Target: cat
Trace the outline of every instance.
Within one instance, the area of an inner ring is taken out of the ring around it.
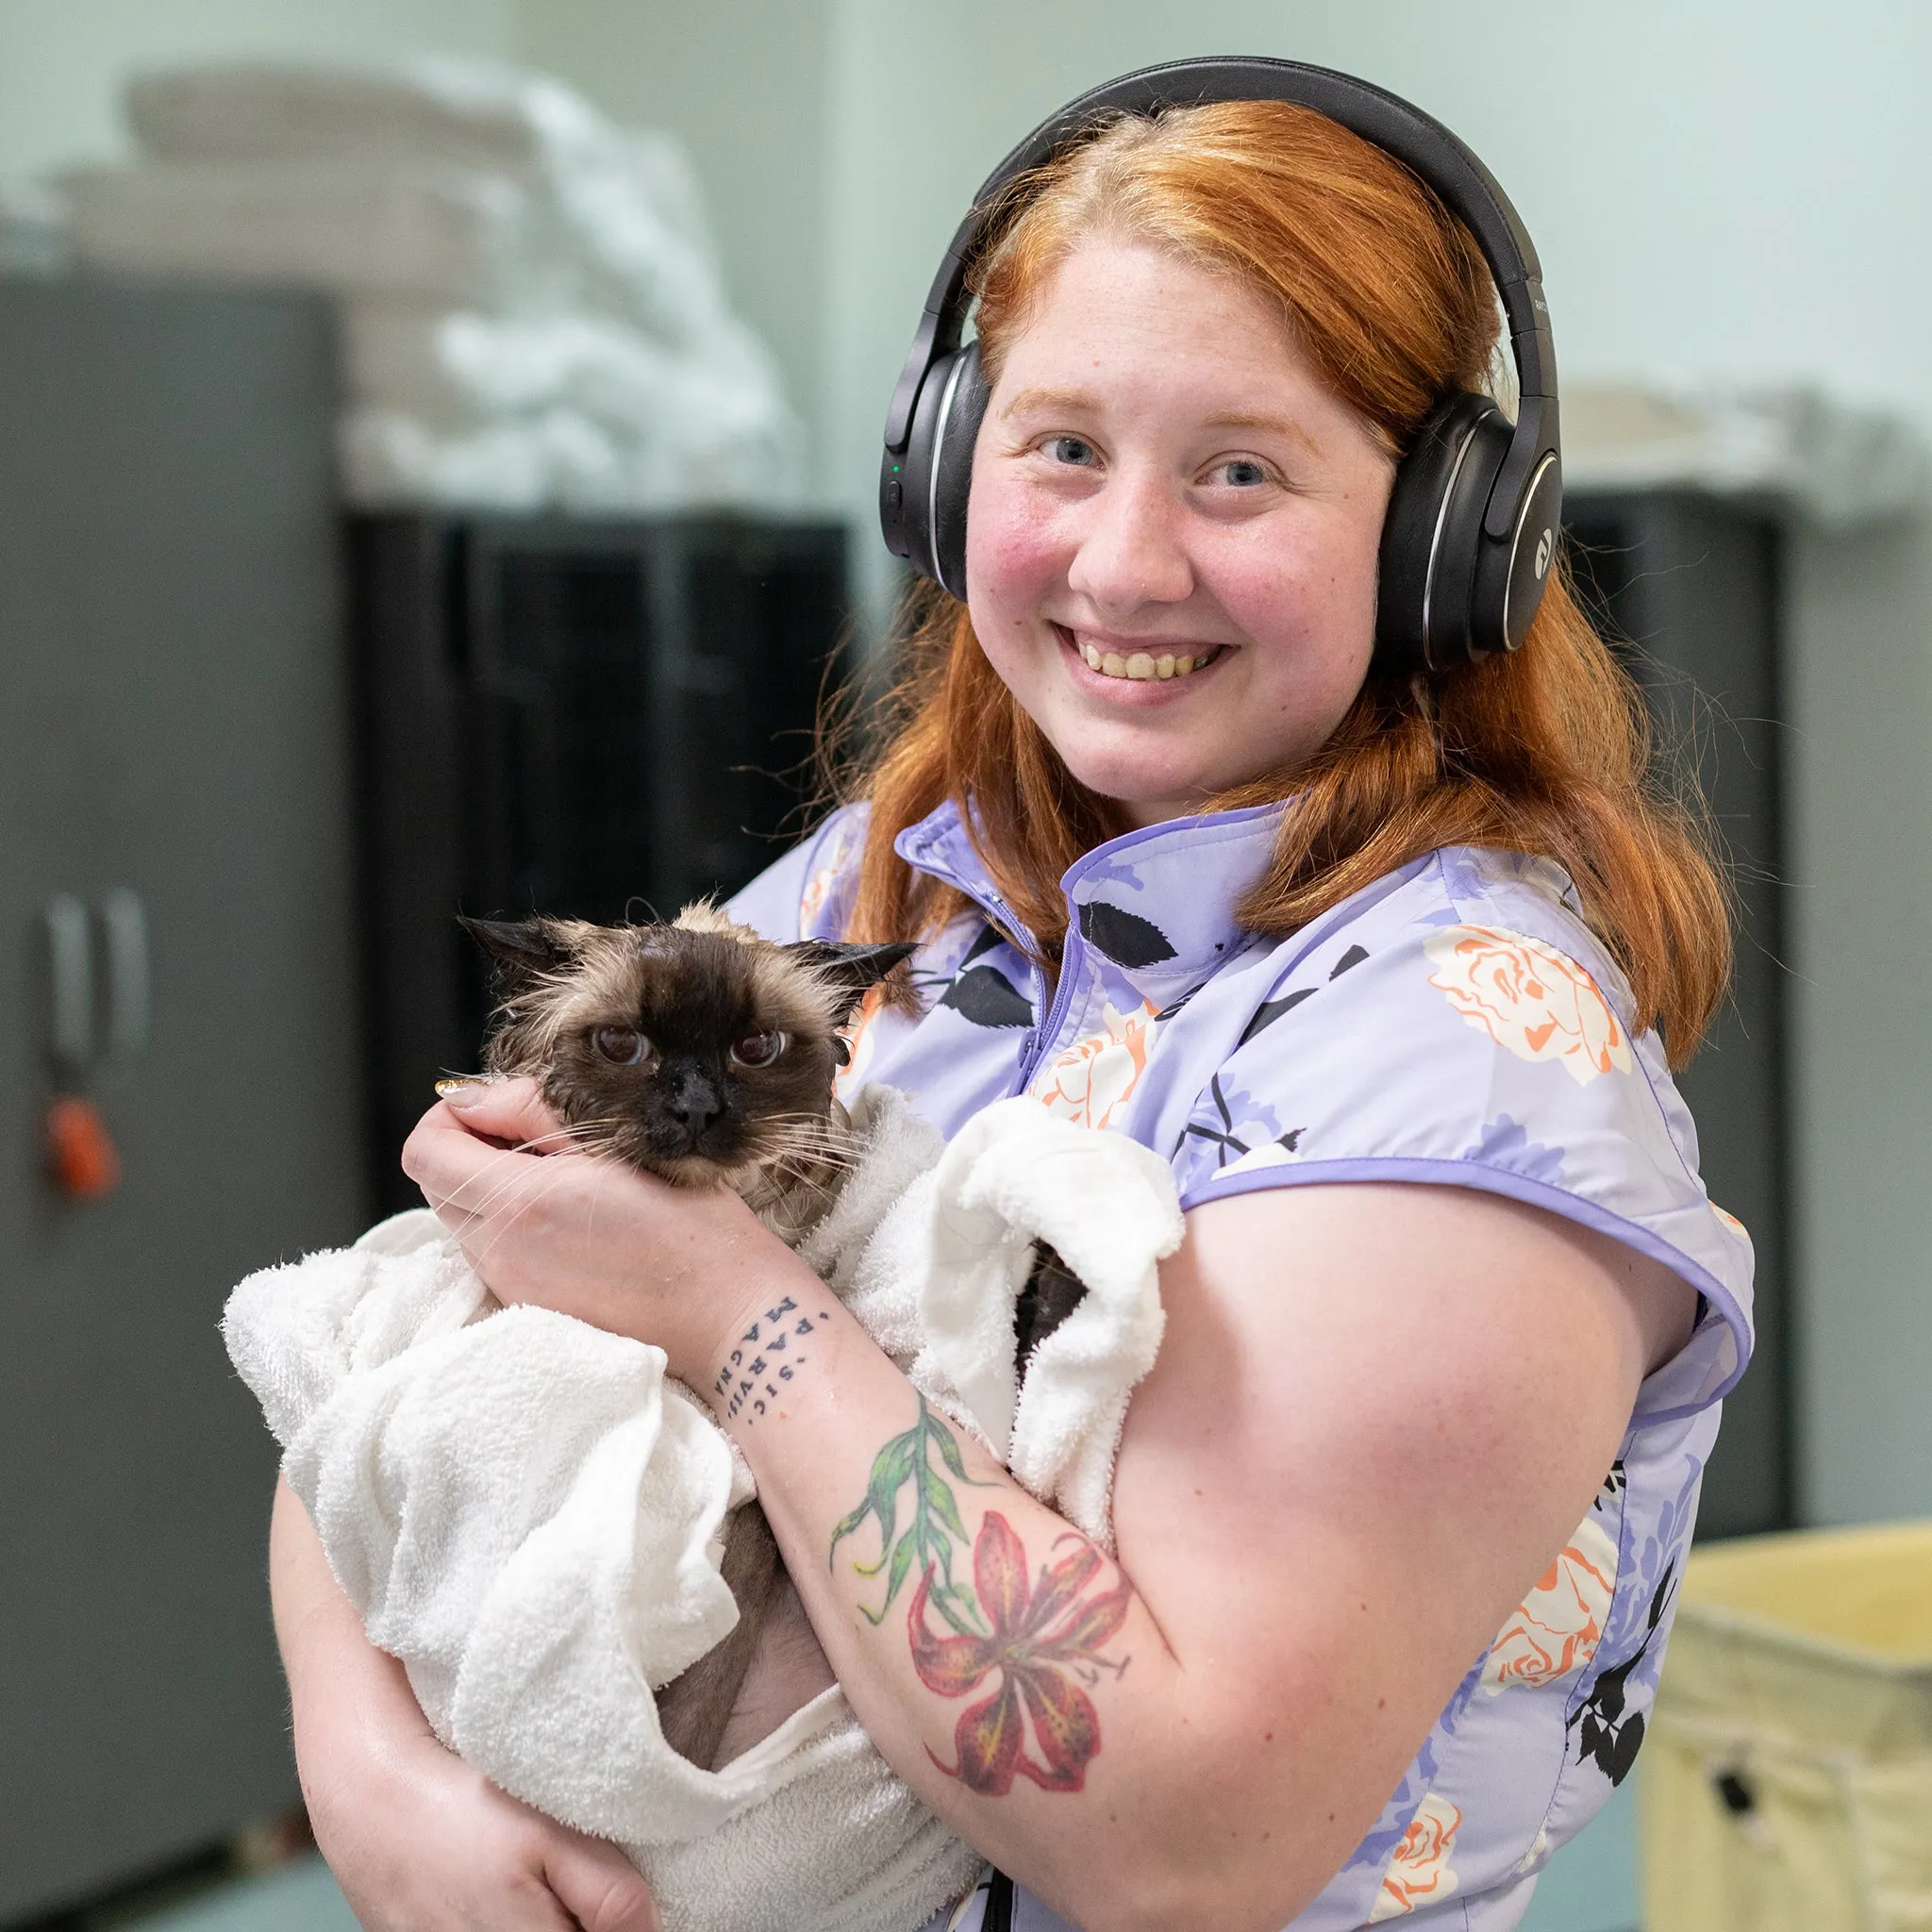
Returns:
[[[865,994],[916,950],[911,944],[772,943],[702,902],[667,924],[606,926],[559,918],[461,922],[493,962],[495,1004],[483,1058],[490,1075],[533,1077],[576,1147],[624,1161],[677,1187],[726,1186],[739,1193],[774,1234],[793,1246],[830,1206],[849,1160],[850,1125],[833,1092],[834,1075],[849,1056],[842,1031]],[[757,1741],[834,1678],[795,1592],[761,1508],[751,1501],[730,1515],[721,1572],[740,1612],[727,1638],[657,1693],[660,1725],[670,1747],[700,1768],[716,1769]]]

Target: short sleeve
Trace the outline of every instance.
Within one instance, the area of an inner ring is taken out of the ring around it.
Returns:
[[[1704,1297],[1691,1342],[1642,1386],[1636,1415],[1641,1424],[1678,1418],[1719,1399],[1740,1376],[1751,1351],[1751,1243],[1741,1225],[1709,1202],[1697,1173],[1695,1134],[1654,1034],[1631,1038],[1626,987],[1579,918],[1526,882],[1485,880],[1481,891],[1445,891],[1429,876],[1307,947],[1284,946],[1278,974],[1254,974],[1238,1031],[1194,1100],[1171,1151],[1184,1208],[1266,1187],[1369,1180],[1468,1186],[1536,1206],[1608,1235],[1673,1268]]]
[[[786,944],[803,938],[833,940],[841,937],[849,916],[864,839],[867,808],[862,804],[842,808],[737,893],[726,905],[729,915],[772,941]]]

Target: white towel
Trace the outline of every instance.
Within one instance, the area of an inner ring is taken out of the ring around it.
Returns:
[[[749,1472],[703,1407],[666,1375],[663,1353],[540,1309],[495,1309],[434,1217],[423,1211],[384,1224],[354,1247],[252,1276],[234,1292],[225,1323],[230,1353],[286,1448],[285,1467],[373,1641],[400,1657],[439,1737],[503,1787],[556,1817],[620,1843],[651,1881],[670,1932],[905,1932],[969,1882],[978,1859],[912,1795],[866,1740],[835,1687],[719,1773],[697,1770],[664,1745],[652,1692],[725,1635],[737,1612],[717,1572],[724,1513],[750,1493]],[[1158,1347],[1160,1321],[1154,1261],[1179,1241],[1179,1217],[1166,1168],[1129,1141],[1057,1122],[1025,1098],[987,1110],[945,1152],[900,1094],[873,1087],[852,1108],[863,1152],[834,1208],[799,1249],[934,1401],[988,1438],[1009,1437],[1017,1474],[1097,1539],[1107,1531],[1106,1492],[1126,1396]],[[1012,1305],[1038,1235],[1089,1282],[1089,1297],[1036,1355],[1016,1411],[1011,1389]]]

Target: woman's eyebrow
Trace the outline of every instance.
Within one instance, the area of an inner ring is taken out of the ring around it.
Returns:
[[[1095,398],[1087,391],[1034,387],[1018,391],[999,413],[1003,419],[1020,413],[1034,410],[1044,410],[1072,413],[1093,413],[1099,406]]]
[[[1253,429],[1273,432],[1299,444],[1311,455],[1320,455],[1318,445],[1302,425],[1292,419],[1264,412],[1230,411],[1218,413],[1207,419],[1207,426],[1213,428]]]

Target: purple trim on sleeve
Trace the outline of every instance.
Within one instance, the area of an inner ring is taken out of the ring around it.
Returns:
[[[1725,1396],[1741,1376],[1754,1344],[1750,1326],[1731,1291],[1704,1266],[1648,1229],[1578,1195],[1504,1170],[1467,1160],[1395,1157],[1308,1161],[1285,1161],[1211,1181],[1181,1197],[1183,1213],[1209,1201],[1276,1187],[1377,1181],[1461,1186],[1493,1193],[1557,1214],[1618,1241],[1666,1265],[1702,1294],[1728,1328],[1738,1364],[1718,1387],[1697,1400],[1653,1411],[1646,1410],[1641,1391],[1633,1425],[1648,1427],[1684,1419]],[[1674,1364],[1667,1363],[1649,1379],[1668,1375]],[[1695,1331],[1686,1350],[1696,1346],[1700,1336]]]

